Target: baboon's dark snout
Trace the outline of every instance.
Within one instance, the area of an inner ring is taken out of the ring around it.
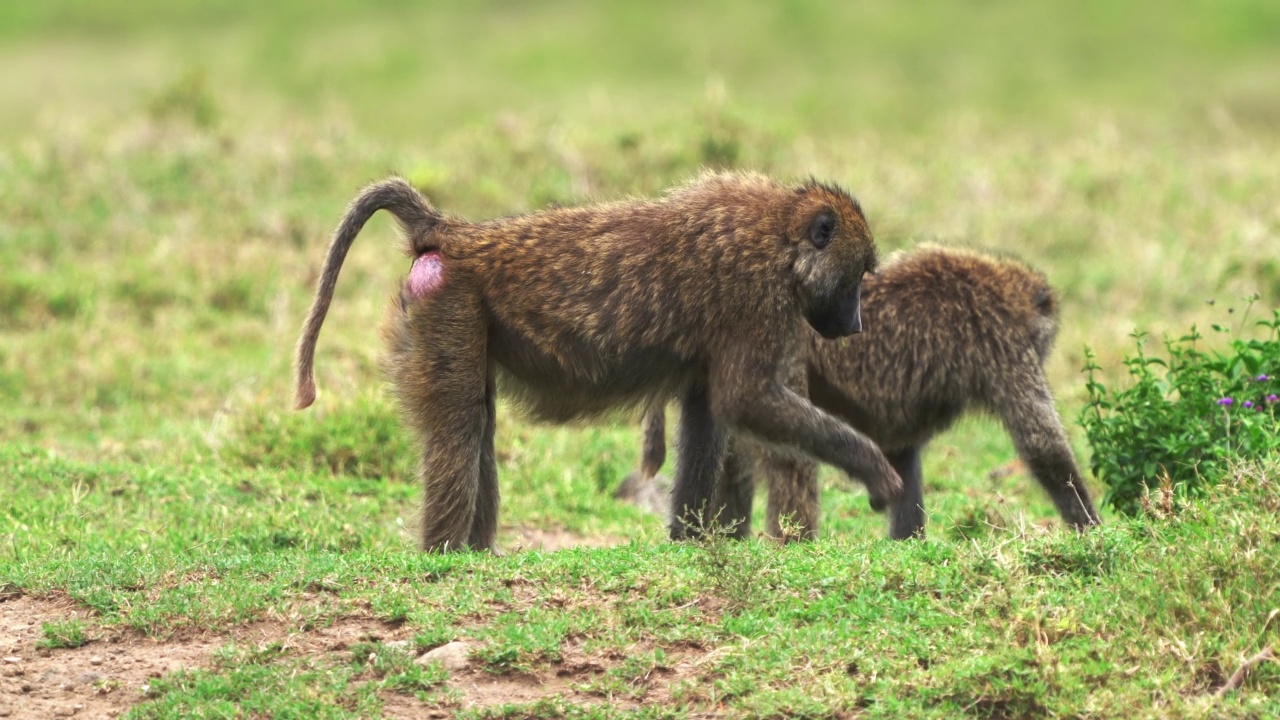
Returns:
[[[836,339],[862,332],[862,324],[860,308],[860,283],[851,290],[829,296],[824,304],[820,304],[811,311],[809,319],[813,328],[826,339]]]
[[[849,332],[846,334],[856,334],[861,333],[863,329],[860,310],[860,307],[855,307],[849,327]]]
[[[860,282],[850,291],[845,293],[840,300],[839,308],[840,334],[846,336],[861,333],[863,329],[861,314],[860,289]]]

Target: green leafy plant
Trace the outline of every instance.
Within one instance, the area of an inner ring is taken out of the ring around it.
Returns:
[[[1089,401],[1079,418],[1093,450],[1092,471],[1108,488],[1103,502],[1124,513],[1134,514],[1141,509],[1148,490],[1156,486],[1171,491],[1173,498],[1202,496],[1207,485],[1226,475],[1229,462],[1262,458],[1280,452],[1280,425],[1276,424],[1280,405],[1280,311],[1274,311],[1271,319],[1256,323],[1267,331],[1261,339],[1232,338],[1229,329],[1215,323],[1212,330],[1230,337],[1225,350],[1202,350],[1203,336],[1195,329],[1174,341],[1165,340],[1167,359],[1146,354],[1146,334],[1135,333],[1136,353],[1123,361],[1133,382],[1128,388],[1112,392],[1096,377],[1100,369],[1091,350],[1086,348]]]

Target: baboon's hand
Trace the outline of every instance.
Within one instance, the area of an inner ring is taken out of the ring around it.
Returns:
[[[882,512],[899,501],[903,492],[903,484],[901,478],[894,469],[886,464],[882,471],[880,478],[867,484],[869,495],[869,505],[875,512]]]
[[[1077,499],[1078,504],[1063,513],[1067,523],[1077,531],[1082,533],[1087,531],[1091,528],[1101,524],[1101,520],[1095,509],[1088,505],[1081,499]]]

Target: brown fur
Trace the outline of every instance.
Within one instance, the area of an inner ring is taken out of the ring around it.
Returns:
[[[1015,259],[954,248],[926,247],[891,260],[882,272],[863,283],[863,313],[869,331],[857,336],[830,342],[810,333],[808,353],[808,388],[811,401],[869,435],[885,452],[904,482],[903,498],[891,511],[891,536],[899,539],[924,534],[920,452],[930,439],[968,411],[987,411],[1002,420],[1018,451],[1040,484],[1048,491],[1065,521],[1080,529],[1100,522],[1070,447],[1043,370],[1057,332],[1058,298],[1040,273]],[[779,534],[779,516],[789,516],[808,538],[815,535],[818,524],[818,487],[813,464],[772,452],[760,457],[770,481],[768,519],[770,533]],[[748,459],[734,459],[736,472],[726,472],[720,504],[724,522],[737,522],[740,536],[749,533],[752,482]],[[661,412],[649,412],[645,420],[645,439],[663,436]],[[646,446],[644,471],[661,465],[662,458]]]
[[[900,479],[874,444],[792,391],[780,379],[806,341],[806,322],[834,337],[859,331],[858,298],[862,275],[876,268],[874,245],[860,207],[846,192],[813,181],[791,188],[756,174],[708,174],[655,200],[630,200],[473,223],[439,214],[406,182],[395,178],[368,187],[353,203],[335,235],[298,350],[298,407],[314,400],[313,352],[344,255],[365,221],[378,209],[390,210],[403,225],[411,258],[438,250],[443,261],[443,284],[417,298],[403,288],[383,332],[390,349],[386,366],[405,415],[423,443],[421,474],[425,491],[421,544],[424,549],[491,548],[497,527],[498,491],[493,445],[496,380],[534,417],[557,422],[593,417],[608,410],[679,398],[682,410],[671,532],[677,538],[700,531],[684,520],[707,509],[724,462],[726,430],[741,431],[833,464],[866,482],[875,506],[895,503],[901,488]]]

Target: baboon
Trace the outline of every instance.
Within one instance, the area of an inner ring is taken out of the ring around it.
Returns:
[[[810,332],[806,358],[809,399],[868,435],[884,451],[905,484],[902,498],[890,509],[890,533],[895,540],[924,535],[921,451],[933,436],[949,428],[964,412],[986,411],[1000,418],[1029,470],[1049,494],[1063,518],[1078,530],[1101,522],[1070,447],[1043,370],[1057,333],[1058,298],[1041,273],[1011,257],[937,246],[926,246],[888,261],[884,269],[864,282],[862,308],[869,332],[832,342]],[[811,463],[767,451],[759,458],[770,481],[768,513],[769,533],[780,535],[779,516],[790,516],[808,539],[815,536],[818,522],[817,468]],[[723,483],[714,505],[723,523],[734,524],[738,536],[748,535],[753,487],[750,458],[735,446],[727,459]],[[663,411],[659,405],[645,413],[641,475],[652,477],[663,463]]]
[[[812,180],[790,188],[758,174],[707,174],[654,200],[634,200],[550,210],[475,224],[440,213],[404,179],[392,178],[369,186],[352,202],[334,235],[297,350],[296,407],[307,407],[315,398],[314,350],[344,257],[364,223],[378,210],[388,210],[401,225],[412,266],[382,328],[389,350],[385,365],[404,415],[423,443],[420,468],[425,497],[420,541],[423,550],[491,549],[496,531],[499,495],[494,448],[496,380],[531,417],[560,423],[674,398],[682,407],[671,532],[673,540],[701,533],[695,519],[708,509],[724,460],[727,432],[744,432],[834,465],[866,483],[873,506],[880,510],[897,501],[902,483],[886,458],[866,437],[814,406],[780,380],[802,348],[806,323],[825,338],[843,337],[861,330],[860,291],[863,275],[877,268],[875,246],[861,207],[846,191]]]

